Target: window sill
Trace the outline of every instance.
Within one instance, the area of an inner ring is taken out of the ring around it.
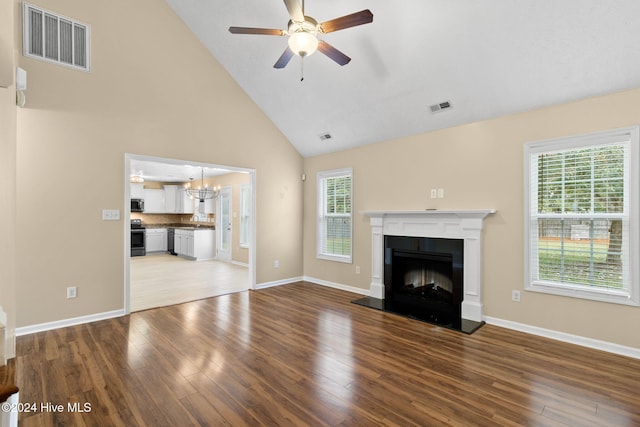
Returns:
[[[350,256],[344,256],[325,254],[317,254],[316,258],[329,261],[333,261],[352,264],[352,257]]]
[[[628,293],[623,291],[617,292],[606,291],[594,289],[592,290],[579,286],[563,285],[558,285],[547,282],[534,282],[525,286],[525,290],[529,291],[542,293],[588,300],[634,306],[640,306],[637,295],[635,298]]]

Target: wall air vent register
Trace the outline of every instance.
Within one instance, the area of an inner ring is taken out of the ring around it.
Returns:
[[[84,71],[90,71],[90,26],[81,22],[23,2],[23,54],[28,57],[55,63]]]

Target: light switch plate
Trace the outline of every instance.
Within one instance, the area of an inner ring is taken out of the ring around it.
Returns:
[[[105,220],[120,220],[120,210],[116,209],[103,209],[102,214],[102,219]]]

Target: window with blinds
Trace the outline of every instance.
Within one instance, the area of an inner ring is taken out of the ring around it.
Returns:
[[[526,289],[628,304],[638,304],[638,263],[630,262],[638,257],[638,128],[632,128],[578,137],[531,143],[525,147],[526,191],[525,207],[526,241]]]
[[[89,46],[90,26],[45,10],[27,3],[23,3],[23,51],[25,56],[43,60],[87,71],[89,70]]]
[[[350,263],[352,259],[352,169],[341,169],[331,171],[319,172],[317,176],[318,196],[317,254],[318,258]]]

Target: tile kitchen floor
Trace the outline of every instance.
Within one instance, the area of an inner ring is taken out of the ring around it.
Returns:
[[[245,290],[249,288],[249,268],[228,263],[213,260],[201,261],[193,261],[166,254],[153,254],[141,257],[132,257],[130,261],[131,270],[130,279],[131,288],[130,301],[132,312],[181,303]]]

